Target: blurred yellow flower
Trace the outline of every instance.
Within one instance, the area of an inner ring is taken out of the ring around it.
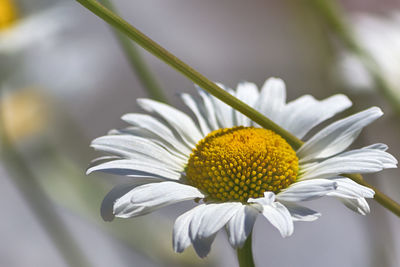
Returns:
[[[0,0],[0,31],[8,28],[13,25],[17,18],[17,12],[16,7],[13,2],[13,0]]]
[[[31,89],[24,89],[3,95],[0,104],[0,115],[4,125],[6,134],[14,141],[20,141],[27,138],[35,136],[44,130],[48,120],[47,106],[45,97],[35,90]]]

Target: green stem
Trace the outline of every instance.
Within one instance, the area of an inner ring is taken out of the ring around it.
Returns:
[[[280,135],[287,140],[290,145],[296,150],[302,146],[303,142],[299,139],[251,107],[230,94],[209,80],[201,74],[186,64],[155,42],[121,18],[94,0],[76,0],[95,14],[125,34],[155,56],[169,65],[211,94],[248,117],[253,121],[265,128],[272,130]],[[381,192],[376,190],[375,199],[382,205],[400,217],[400,205],[392,200]],[[364,185],[371,188],[372,186],[363,181]],[[353,175],[348,177],[352,179]]]
[[[116,28],[143,47],[145,49],[178,71],[205,90],[216,97],[234,108],[244,114],[263,127],[268,128],[277,132],[294,146],[299,147],[302,145],[301,141],[254,109],[230,94],[205,77],[159,45],[137,29],[132,26],[127,22],[94,0],[76,0],[95,14]]]
[[[321,19],[329,26],[344,45],[361,60],[375,83],[376,88],[386,99],[396,112],[400,114],[400,96],[394,88],[392,88],[381,71],[377,62],[363,47],[357,40],[349,27],[348,27],[340,8],[336,3],[336,1],[328,0],[311,0],[317,10],[316,14],[320,14]]]
[[[161,102],[168,103],[166,96],[149,69],[137,48],[135,44],[130,41],[125,35],[116,30],[115,29],[114,33],[122,49],[127,57],[131,67],[144,87],[145,87],[150,97]],[[117,14],[116,10],[114,6],[110,0],[100,0],[101,3],[110,10]]]
[[[77,266],[90,266],[88,261],[81,251],[61,218],[55,209],[50,200],[38,182],[35,176],[7,135],[6,130],[2,117],[0,117],[0,156],[4,163],[7,170],[12,177],[12,181],[15,185],[39,222],[67,264],[72,267]]]
[[[237,249],[237,254],[239,265],[239,267],[253,267],[255,266],[252,253],[252,234],[250,234],[245,243],[243,247]]]

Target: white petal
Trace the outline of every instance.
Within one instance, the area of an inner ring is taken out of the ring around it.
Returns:
[[[361,185],[348,178],[335,178],[337,179],[333,179],[337,184],[338,186],[336,190],[328,194],[329,196],[333,196],[343,198],[351,198],[355,199],[360,198],[373,198],[375,193],[374,190],[371,189],[367,187]]]
[[[395,168],[397,163],[393,156],[381,150],[371,149],[359,149],[346,152],[325,160],[317,164],[313,164],[308,167],[303,168],[304,173],[299,176],[303,179],[324,178],[337,176],[344,173],[371,173],[380,171],[385,168]]]
[[[297,152],[298,157],[300,158],[300,162],[304,162],[315,159],[329,157],[339,153],[346,149],[357,137],[363,128],[384,114],[378,107],[373,107],[364,111],[363,111],[329,125],[316,134],[301,147]]]
[[[250,198],[248,199],[248,203],[256,203],[262,206],[265,205],[269,205],[275,201],[275,195],[274,193],[270,191],[266,191],[265,193],[264,191],[264,197],[258,198]]]
[[[169,169],[162,166],[160,168],[160,163],[156,165],[143,161],[140,162],[136,160],[114,160],[97,165],[89,168],[86,173],[87,174],[97,171],[118,175],[122,175],[134,177],[149,176],[153,176],[156,178],[161,178],[175,180],[179,180],[181,176],[181,173]]]
[[[282,79],[276,78],[268,78],[264,84],[261,89],[259,99],[256,105],[256,109],[279,125],[281,124],[280,113],[284,106],[286,101],[286,88],[284,83]]]
[[[252,108],[258,99],[259,95],[257,86],[253,83],[246,82],[242,82],[238,84],[236,92],[236,96],[237,98],[245,103],[250,106],[251,106]],[[237,126],[251,126],[251,121],[249,118],[238,111],[235,110],[236,122]]]
[[[241,248],[244,244],[248,237],[252,231],[255,221],[259,213],[259,211],[251,206],[247,205],[242,205],[235,215],[231,218],[227,225],[227,229],[229,237],[229,241],[231,245],[235,248]]]
[[[149,115],[145,114],[130,113],[123,116],[122,115],[122,119],[128,123],[145,129],[149,131],[163,139],[185,155],[189,155],[191,153],[191,149],[184,145],[184,143],[178,141],[171,130],[165,125],[156,119]]]
[[[184,102],[192,111],[195,115],[199,123],[201,131],[205,137],[211,131],[205,119],[201,113],[198,103],[194,99],[191,95],[184,93],[180,95],[182,96],[181,97]]]
[[[112,134],[127,135],[127,134],[136,136],[144,138],[152,142],[162,148],[168,151],[169,153],[185,162],[187,162],[192,151],[181,142],[175,139],[175,142],[170,142],[150,131],[144,128],[136,126],[132,126],[121,130],[114,130]],[[184,153],[183,150],[178,149],[179,145],[185,148],[189,151]]]
[[[177,170],[182,170],[182,169],[186,163],[184,160],[173,155],[163,148],[156,144],[150,140],[141,137],[129,135],[110,135],[97,138],[92,141],[91,145],[94,149],[106,152],[126,158],[137,159],[138,156],[149,159],[152,159],[164,164],[164,165],[173,167]]]
[[[211,249],[211,246],[216,236],[216,233],[209,237],[201,239],[200,238],[192,241],[193,247],[200,258],[202,258],[206,257],[209,253]]]
[[[100,208],[101,215],[104,221],[111,221],[115,218],[114,214],[113,209],[115,201],[130,191],[134,188],[141,185],[145,184],[149,182],[148,180],[142,180],[140,181],[136,181],[133,183],[116,185],[112,189],[104,198],[101,205],[101,210]],[[154,180],[151,181],[154,182]]]
[[[276,199],[283,201],[292,202],[305,201],[317,198],[324,196],[328,193],[331,192],[337,188],[337,182],[326,179],[313,179],[309,180],[301,181],[291,184],[288,188],[283,190],[276,195]]]
[[[209,252],[213,241],[215,237],[217,232],[235,215],[237,211],[243,204],[236,202],[230,202],[232,203],[227,203],[209,204],[194,214],[191,222],[189,228],[189,235],[195,250],[197,254],[201,257],[205,257]]]
[[[235,126],[233,113],[234,115],[234,110],[228,105],[223,102],[217,98],[212,96],[211,99],[213,103],[217,119],[222,129],[223,128],[230,128],[234,126]],[[217,83],[218,86],[225,90],[232,95],[234,95],[234,92],[230,89],[219,83]]]
[[[368,158],[373,159],[378,161],[382,164],[383,168],[396,168],[398,163],[396,159],[390,154],[386,152],[385,153],[384,147],[380,144],[375,144],[377,145],[373,145],[359,149],[352,150],[341,154],[337,156],[344,157],[348,157],[357,158],[361,160],[364,158]]]
[[[292,203],[286,202],[284,203],[283,203],[289,211],[292,217],[293,222],[294,221],[313,221],[317,219],[321,216],[321,214],[315,211],[305,207]]]
[[[153,183],[140,186],[133,189],[115,202],[114,207],[114,213],[116,217],[126,218],[138,216],[146,214],[165,206],[175,203],[198,198],[204,198],[204,195],[196,188],[186,185],[174,182],[162,182],[160,183]]]
[[[340,198],[344,205],[355,212],[356,212],[362,215],[366,215],[371,212],[368,204],[366,200],[364,198],[352,199],[344,198]]]
[[[374,149],[378,150],[385,151],[389,148],[388,147],[386,144],[379,143],[375,143],[377,144],[373,144],[365,147],[362,149]]]
[[[198,141],[202,139],[203,137],[199,130],[193,121],[189,116],[182,112],[168,105],[153,100],[147,99],[137,99],[138,104],[146,111],[155,113],[167,121],[180,135],[185,142],[192,147],[195,147]]]
[[[190,227],[190,236],[192,241],[198,239],[203,239],[209,237],[214,234],[224,226],[236,213],[242,205],[240,202],[229,202],[225,203],[211,204],[206,205],[206,208],[200,213],[196,213],[193,217]]]
[[[271,224],[278,229],[282,237],[286,237],[290,236],[293,232],[294,230],[293,221],[289,212],[286,207],[282,204],[278,202],[275,202],[269,205],[265,205],[264,204],[262,213],[264,217],[268,219]]]
[[[50,8],[46,8],[42,11],[36,12],[32,15],[28,16],[23,19],[18,19],[16,23],[11,27],[0,30],[0,54],[7,54],[19,52],[20,50],[32,47],[38,48],[47,45],[53,45],[55,40],[57,40],[57,34],[61,35],[63,31],[73,25],[69,19],[69,15],[73,14],[71,9],[65,6],[59,5],[55,5],[55,7]]]
[[[348,108],[352,105],[351,101],[344,95],[335,95],[321,101],[317,100],[311,96],[305,95],[287,104],[282,111],[284,117],[281,126],[296,136],[301,139],[314,127],[338,113]]]
[[[197,206],[178,217],[176,221],[175,222],[173,230],[173,245],[174,251],[180,253],[184,251],[191,243],[191,241],[189,235],[189,227],[195,213],[205,208],[205,204],[204,204]]]
[[[207,119],[209,123],[212,130],[216,130],[220,128],[220,127],[218,124],[216,116],[216,113],[212,100],[211,101],[212,96],[210,96],[207,92],[195,85],[197,90],[203,101],[204,106],[204,110],[207,116]]]

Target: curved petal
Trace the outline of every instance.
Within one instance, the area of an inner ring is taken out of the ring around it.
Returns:
[[[166,141],[183,154],[188,156],[191,152],[191,148],[178,141],[171,130],[165,125],[155,118],[146,114],[130,113],[122,116],[122,120],[135,126],[138,126],[147,130]]]
[[[156,144],[150,140],[141,137],[129,135],[109,135],[97,138],[92,141],[91,145],[94,149],[106,152],[126,158],[138,159],[138,156],[145,158],[152,159],[164,164],[164,165],[173,167],[176,170],[182,170],[186,162],[180,158],[175,156],[162,147]]]
[[[339,198],[342,203],[347,207],[353,211],[358,213],[362,215],[366,215],[371,212],[368,204],[366,200],[363,198],[352,199],[346,198]]]
[[[287,208],[282,204],[278,202],[274,202],[269,205],[265,205],[264,204],[262,213],[264,217],[268,219],[268,220],[272,225],[278,229],[282,237],[286,237],[291,236],[294,230],[293,221],[289,212]]]
[[[225,202],[227,203],[210,204],[206,205],[205,209],[200,213],[195,214],[192,221],[190,225],[190,236],[192,240],[199,239],[203,239],[208,237],[212,235],[222,228],[236,213],[242,205],[240,202]]]
[[[196,117],[199,123],[200,127],[201,130],[204,136],[211,132],[210,128],[209,128],[207,123],[205,119],[200,110],[200,108],[198,102],[190,95],[186,93],[180,94],[183,101],[192,111]]]
[[[185,162],[188,160],[191,153],[191,150],[187,147],[181,142],[175,139],[175,144],[174,142],[170,142],[150,131],[144,128],[136,126],[132,126],[121,130],[112,130],[107,134],[132,135],[147,139],[162,148],[168,151],[169,153]],[[184,152],[179,148],[179,144],[182,147],[186,148],[188,152]]]
[[[379,161],[384,169],[389,168],[396,168],[397,166],[398,161],[390,154],[386,152],[385,153],[384,147],[380,144],[377,144],[359,149],[351,150],[341,154],[337,156],[342,157],[351,157],[355,159],[357,158],[361,160],[364,158],[368,158],[373,159]]]
[[[257,86],[253,83],[247,82],[242,82],[238,84],[236,91],[236,96],[237,98],[245,103],[250,106],[254,106],[254,105],[258,99],[259,94]],[[251,120],[240,112],[236,110],[235,109],[236,125],[239,126],[251,126]]]
[[[114,213],[116,217],[127,218],[143,215],[168,205],[175,203],[198,198],[204,198],[204,196],[198,189],[191,186],[185,185],[179,183],[166,181],[168,182],[154,183],[142,185],[133,189],[116,201],[114,205]]]
[[[321,130],[305,143],[297,152],[300,162],[306,162],[306,161],[329,157],[337,154],[345,150],[357,137],[363,128],[374,121],[384,113],[377,107],[373,107],[346,118],[333,123]]]
[[[134,188],[150,182],[149,180],[145,179],[146,180],[135,181],[135,183],[123,184],[118,185],[114,186],[110,192],[105,196],[101,204],[100,212],[102,217],[104,221],[111,221],[115,218],[114,214],[113,209],[115,201],[123,196]],[[151,179],[151,182],[154,182],[154,179]]]
[[[197,254],[201,257],[205,257],[209,253],[211,245],[214,239],[217,232],[235,215],[237,211],[243,205],[238,202],[226,202],[228,203],[209,204],[205,205],[205,207],[201,209],[201,212],[196,212],[193,216],[192,220],[189,227],[189,235]]]
[[[184,251],[191,243],[190,237],[189,234],[189,227],[194,215],[198,212],[200,212],[205,208],[205,204],[200,204],[202,205],[197,206],[178,217],[176,221],[175,222],[173,230],[173,245],[174,251],[180,253]]]
[[[332,117],[336,114],[350,107],[352,104],[347,96],[339,94],[340,95],[335,95],[320,101],[316,100],[314,97],[307,95],[301,97],[287,104],[284,108],[282,113],[285,119],[282,122],[281,126],[296,136],[301,139],[313,128],[324,121]]]
[[[351,198],[355,199],[360,198],[373,198],[375,193],[374,190],[371,189],[367,187],[361,185],[348,178],[334,178],[336,179],[332,179],[337,183],[338,186],[336,190],[327,194],[330,196],[333,196],[341,198]]]
[[[174,180],[179,180],[181,177],[181,173],[171,170],[160,165],[160,162],[156,165],[149,163],[145,161],[129,160],[114,160],[108,162],[102,163],[98,165],[88,168],[86,174],[89,174],[93,172],[98,171],[118,175],[124,175],[133,177],[152,176],[156,178],[160,178]]]
[[[229,237],[229,241],[233,248],[241,248],[244,244],[250,234],[251,234],[254,224],[259,213],[259,211],[251,206],[247,205],[242,205],[235,215],[231,218],[227,225],[227,230]]]
[[[268,78],[265,82],[261,89],[259,99],[256,104],[256,109],[260,111],[263,114],[276,123],[280,125],[282,121],[281,119],[281,112],[285,104],[286,100],[286,87],[284,81],[278,78]]]
[[[137,103],[145,110],[149,112],[154,112],[168,122],[180,135],[185,142],[191,147],[195,147],[198,141],[202,139],[203,137],[199,130],[191,118],[184,113],[168,105],[153,100],[147,99],[137,99]]]
[[[222,129],[223,128],[230,128],[234,126],[235,126],[234,118],[233,113],[234,115],[234,111],[233,108],[228,105],[217,98],[212,96],[210,98],[213,103],[216,116],[217,119]],[[218,86],[225,90],[232,95],[234,95],[234,92],[230,89],[219,83],[216,83]]]
[[[205,91],[196,85],[195,86],[196,88],[203,101],[204,106],[204,110],[206,114],[207,118],[207,120],[209,123],[212,130],[216,130],[220,128],[218,124],[216,116],[216,112],[213,104],[211,98],[213,96],[211,96]]]
[[[294,202],[311,200],[317,198],[324,196],[330,192],[334,191],[337,187],[337,182],[326,179],[313,179],[309,180],[301,181],[294,183],[287,188],[283,190],[276,195],[276,198],[281,201]]]
[[[359,149],[346,152],[312,165],[303,168],[303,173],[300,175],[301,179],[325,178],[337,176],[344,173],[371,173],[380,171],[385,168],[395,168],[397,163],[396,159],[388,153],[381,150],[363,149]]]
[[[216,233],[206,238],[201,238],[203,239],[198,238],[198,239],[192,241],[193,247],[195,250],[197,255],[201,258],[202,258],[206,257],[209,253],[211,249],[211,246],[216,237]]]

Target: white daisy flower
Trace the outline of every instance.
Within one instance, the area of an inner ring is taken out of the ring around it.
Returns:
[[[356,14],[352,16],[352,20],[353,32],[356,38],[365,50],[370,54],[377,64],[382,74],[388,82],[391,88],[397,89],[400,93],[400,10],[390,12],[384,16],[380,16],[363,13]],[[345,84],[354,90],[363,91],[372,91],[374,84],[373,80],[368,71],[357,56],[349,52],[343,52],[339,58],[339,63],[336,70],[342,78]]]
[[[94,139],[91,147],[113,155],[96,160],[87,173],[97,171],[128,176],[133,178],[131,183],[116,186],[105,198],[102,205],[102,215],[105,220],[112,220],[115,216],[123,218],[135,217],[149,213],[167,205],[192,199],[200,204],[177,218],[173,232],[173,247],[176,252],[181,252],[191,244],[200,257],[206,256],[218,231],[225,226],[229,236],[229,241],[234,248],[242,247],[252,230],[256,218],[261,214],[285,237],[293,234],[293,221],[315,221],[321,214],[298,203],[328,195],[338,198],[347,206],[358,213],[365,214],[370,211],[365,198],[373,198],[374,191],[340,175],[346,173],[374,173],[386,168],[396,168],[397,160],[386,151],[387,145],[379,144],[344,152],[359,134],[362,129],[383,114],[379,108],[374,107],[333,123],[323,129],[306,141],[302,147],[296,151],[280,136],[271,130],[260,128],[248,118],[199,88],[199,99],[187,94],[181,95],[183,101],[190,108],[197,119],[197,123],[184,113],[168,105],[148,99],[138,99],[138,105],[155,116],[143,114],[125,114],[122,119],[133,126],[122,130],[112,130],[109,135]],[[259,92],[255,84],[246,82],[240,83],[236,90],[225,89],[238,98],[250,105],[299,138],[303,138],[312,128],[351,106],[351,102],[345,95],[336,95],[320,101],[307,94],[287,104],[284,81],[272,78],[267,80]]]
[[[16,53],[28,47],[35,46],[37,50],[37,45],[44,46],[48,46],[53,44],[54,40],[53,36],[58,33],[59,33],[72,23],[69,22],[70,18],[65,14],[70,14],[69,10],[62,5],[58,5],[32,15],[20,18],[17,6],[14,0],[0,0],[0,55],[5,54]]]

